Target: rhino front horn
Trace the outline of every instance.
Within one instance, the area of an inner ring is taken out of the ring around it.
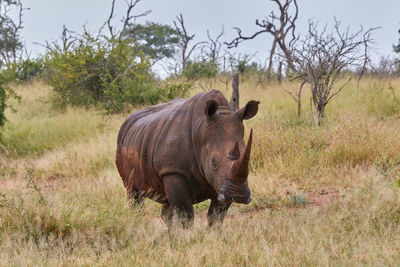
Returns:
[[[233,165],[231,170],[233,181],[237,183],[243,183],[247,178],[249,172],[248,167],[251,152],[252,140],[252,129],[251,129],[248,141],[246,147],[246,148],[243,154]]]

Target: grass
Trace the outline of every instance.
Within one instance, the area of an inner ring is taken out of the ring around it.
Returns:
[[[397,265],[400,259],[400,108],[397,98],[400,94],[400,79],[388,81],[368,78],[358,88],[355,81],[327,106],[325,125],[316,129],[312,126],[307,93],[303,97],[303,117],[298,120],[296,104],[284,92],[283,88],[295,90],[297,84],[286,82],[282,84],[256,85],[251,79],[241,83],[241,105],[254,98],[261,101],[260,111],[254,119],[246,122],[246,137],[250,127],[255,129],[249,179],[253,200],[248,206],[234,204],[229,211],[223,227],[210,229],[206,225],[207,202],[198,204],[195,209],[195,228],[190,231],[178,229],[168,232],[159,219],[160,205],[147,199],[144,209],[130,210],[121,180],[114,165],[114,157],[117,131],[127,114],[104,117],[96,111],[70,108],[64,111],[54,111],[47,101],[50,89],[39,82],[16,88],[22,99],[22,105],[15,105],[16,113],[8,112],[9,121],[3,132],[4,145],[0,153],[0,265],[93,265],[188,266],[343,265]],[[229,96],[222,83],[215,86]],[[191,94],[200,90],[196,87]]]

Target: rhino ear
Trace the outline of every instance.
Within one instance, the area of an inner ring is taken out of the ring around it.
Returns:
[[[217,101],[213,100],[208,100],[206,106],[204,113],[205,111],[205,116],[206,116],[208,120],[212,120],[216,118],[216,112],[218,108],[218,104]]]
[[[258,101],[250,100],[246,105],[246,106],[236,112],[240,120],[247,120],[253,117],[257,114],[258,110],[258,106],[260,102]]]

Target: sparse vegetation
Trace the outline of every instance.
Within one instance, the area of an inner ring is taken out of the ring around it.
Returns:
[[[150,10],[135,15],[135,6],[142,0],[129,0],[121,29],[113,25],[115,0],[107,20],[95,37],[84,28],[82,34],[70,31],[64,26],[60,41],[42,44],[49,50],[42,58],[31,59],[22,57],[24,49],[19,35],[24,8],[21,0],[0,1],[0,216],[0,266],[80,266],[105,265],[116,266],[311,266],[398,265],[400,258],[400,81],[398,74],[398,60],[383,59],[375,70],[372,66],[362,80],[351,79],[357,70],[349,70],[344,66],[362,64],[362,75],[367,63],[366,48],[339,61],[341,52],[331,61],[322,60],[335,54],[326,52],[346,47],[346,39],[352,50],[361,32],[340,34],[337,23],[338,43],[328,35],[315,35],[317,44],[303,40],[303,50],[294,50],[292,45],[300,40],[294,32],[298,11],[297,0],[272,0],[279,8],[279,17],[272,12],[266,19],[255,21],[261,30],[246,38],[237,28],[238,37],[229,44],[234,45],[263,33],[274,35],[267,68],[252,60],[253,56],[221,51],[223,31],[213,39],[207,30],[208,42],[197,41],[194,34],[187,32],[182,13],[175,18],[174,27],[155,23],[135,24],[137,18],[146,16]],[[248,205],[233,204],[222,227],[207,228],[208,201],[195,205],[195,224],[193,230],[173,229],[169,232],[159,217],[160,205],[147,199],[143,206],[131,208],[114,162],[118,130],[128,114],[146,105],[163,102],[213,88],[220,90],[229,98],[232,72],[240,73],[240,103],[255,99],[262,101],[256,118],[245,123],[247,136],[251,127],[254,131],[249,180],[253,201]],[[317,72],[324,68],[317,82],[329,89],[321,103],[330,113],[320,128],[313,125],[312,102],[313,82],[304,80],[295,98],[298,107],[294,106],[284,89],[299,88],[297,83],[291,80],[311,71],[312,64]],[[151,68],[164,58],[173,59],[169,77],[163,80],[157,78]],[[346,79],[346,90],[331,90],[329,76],[336,80],[342,73]],[[303,74],[297,70],[296,56],[304,58]],[[16,21],[8,17],[10,8],[15,8]],[[274,67],[274,55],[285,54]],[[368,34],[361,37],[360,44],[369,41]],[[332,62],[340,63],[340,68],[331,68]],[[107,115],[99,111],[98,107],[107,110]],[[392,47],[400,53],[400,44]],[[335,100],[326,106],[334,94]]]
[[[358,88],[355,80],[328,108],[331,115],[322,127],[313,128],[311,113],[298,119],[293,105],[283,89],[297,84],[285,81],[281,85],[271,84],[254,89],[254,80],[241,80],[241,98],[244,104],[248,99],[259,99],[261,103],[259,114],[245,126],[255,130],[249,180],[253,201],[248,205],[234,205],[221,229],[208,229],[206,225],[207,204],[201,203],[195,207],[196,218],[194,230],[190,231],[177,229],[169,233],[159,219],[159,205],[147,199],[143,209],[131,209],[114,163],[117,132],[127,113],[104,117],[94,110],[71,107],[62,112],[52,109],[48,98],[51,88],[39,82],[15,87],[15,91],[22,96],[22,103],[14,113],[7,109],[6,115],[9,119],[3,134],[4,146],[0,153],[0,265],[137,265],[289,265],[393,265],[400,261],[400,213],[399,160],[400,156],[399,109],[386,111],[383,104],[370,109],[373,101],[379,102],[388,98],[377,99],[373,88],[400,95],[400,79],[392,79],[390,85],[378,79],[365,79]],[[215,87],[229,96],[230,92],[221,81]],[[195,88],[188,94],[193,94],[202,88]]]

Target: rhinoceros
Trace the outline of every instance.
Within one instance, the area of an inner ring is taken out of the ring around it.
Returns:
[[[170,228],[175,216],[184,228],[193,226],[194,216],[193,205],[211,198],[207,217],[209,226],[218,223],[222,223],[226,213],[232,202],[247,204],[251,201],[247,178],[249,171],[248,166],[252,143],[252,128],[246,146],[243,141],[244,133],[243,120],[247,120],[255,116],[260,102],[251,100],[241,109],[235,112],[232,111],[227,100],[220,91],[213,91],[200,93],[186,100],[182,99],[175,99],[169,102],[152,106],[135,112],[128,117],[122,125],[118,134],[116,156],[116,164],[128,196],[134,205],[140,204],[147,197],[162,204],[161,218]]]

